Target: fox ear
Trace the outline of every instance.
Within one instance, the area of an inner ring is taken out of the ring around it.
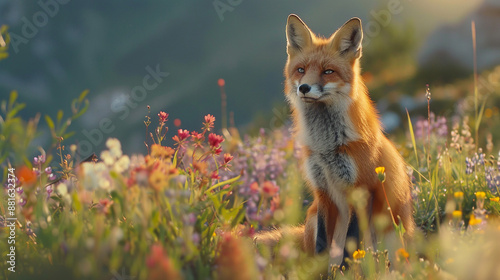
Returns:
[[[337,50],[343,55],[353,56],[353,58],[360,58],[361,54],[362,47],[361,46],[363,36],[361,20],[358,18],[353,18],[348,21],[337,31],[332,35],[332,46]]]
[[[295,14],[292,14],[288,17],[286,30],[287,42],[287,51],[288,55],[292,55],[301,51],[306,48],[312,44],[312,34],[310,30],[304,22]]]

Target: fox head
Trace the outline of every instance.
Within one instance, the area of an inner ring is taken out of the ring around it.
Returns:
[[[297,15],[292,14],[288,18],[286,29],[288,59],[284,70],[285,78],[285,91],[287,99],[294,107],[302,108],[315,105],[338,106],[345,108],[355,99],[353,88],[359,75],[359,61],[362,51],[361,44],[363,36],[361,21],[357,18],[353,18],[348,21],[329,38],[323,38],[315,35]]]

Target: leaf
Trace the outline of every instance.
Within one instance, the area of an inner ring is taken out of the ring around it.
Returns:
[[[53,120],[49,117],[51,116],[45,115],[45,119],[50,130],[53,136],[55,136],[55,126]]]
[[[59,110],[57,114],[57,124],[59,125],[63,117],[64,112],[62,111],[64,110]]]
[[[84,90],[80,95],[78,98],[78,102],[81,103],[87,95],[89,92],[88,88],[87,90]]]
[[[65,140],[73,136],[74,134],[75,136],[75,132],[74,131],[70,131],[72,132],[69,132],[65,134],[62,136]]]
[[[233,228],[237,226],[243,219],[245,215],[246,209],[241,206],[243,206],[242,204],[239,208],[239,209],[238,213],[234,219],[231,223],[231,228]]]
[[[415,138],[412,124],[411,119],[409,115],[408,110],[406,109],[409,126],[409,128],[411,136],[412,143],[414,150],[417,163],[417,168],[419,167],[418,158],[417,148]]]
[[[481,106],[480,111],[477,117],[475,125],[475,131],[478,131],[483,115],[487,99],[488,98],[485,98]]]
[[[86,112],[89,106],[89,102],[87,98],[85,101],[85,105],[84,106],[80,111],[76,112],[77,113],[70,118],[73,120],[74,120],[81,116],[82,115]]]
[[[230,184],[240,179],[241,175],[237,175],[239,176],[233,178],[216,184],[206,190],[205,192],[208,193],[213,190],[217,188],[225,185]]]
[[[18,95],[17,91],[12,91],[10,95],[8,107],[9,109],[12,108],[12,107],[16,100],[18,96]]]
[[[18,112],[24,108],[25,108],[26,104],[22,103],[20,104],[18,104],[11,109],[7,115],[8,120],[9,118],[13,118]]]
[[[72,195],[73,206],[76,211],[78,212],[82,210],[82,205],[79,198],[77,193],[75,192],[73,192]]]

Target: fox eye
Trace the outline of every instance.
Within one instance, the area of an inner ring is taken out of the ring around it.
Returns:
[[[324,74],[332,74],[334,71],[330,69],[326,70],[325,69]]]
[[[305,73],[305,69],[301,67],[296,70],[300,73]]]

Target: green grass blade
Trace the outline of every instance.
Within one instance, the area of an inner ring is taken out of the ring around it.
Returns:
[[[414,150],[417,164],[417,168],[419,166],[418,157],[417,148],[414,133],[412,124],[411,119],[409,115],[407,108],[406,111],[408,120],[409,128],[409,129],[411,136],[412,143]]]

